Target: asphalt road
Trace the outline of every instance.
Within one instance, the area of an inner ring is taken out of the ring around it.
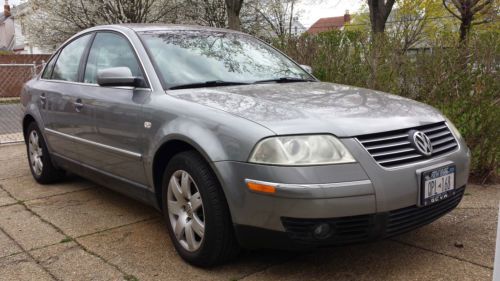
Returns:
[[[195,268],[185,263],[179,258],[170,242],[160,215],[149,207],[78,177],[70,177],[63,183],[45,186],[37,185],[29,173],[23,145],[0,145],[0,280],[222,280],[459,280],[492,280],[500,187],[468,185],[464,198],[457,209],[435,222],[416,231],[388,240],[367,244],[324,249],[295,253],[276,251],[245,252],[231,263],[210,270]]]

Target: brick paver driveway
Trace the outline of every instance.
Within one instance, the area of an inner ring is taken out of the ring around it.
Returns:
[[[67,182],[48,186],[40,186],[31,178],[25,158],[24,145],[2,145],[0,149],[0,280],[241,280],[461,280],[491,280],[492,276],[499,195],[498,186],[481,187],[469,186],[459,208],[431,225],[391,240],[368,244],[325,249],[303,253],[291,253],[272,251],[247,252],[230,264],[210,270],[197,269],[184,263],[176,254],[170,242],[159,214],[151,208],[77,177],[70,177]]]

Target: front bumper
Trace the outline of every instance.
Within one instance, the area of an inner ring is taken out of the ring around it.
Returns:
[[[432,222],[454,209],[462,199],[465,190],[465,186],[457,189],[454,195],[439,203],[420,208],[413,206],[391,211],[379,213],[346,217],[323,219],[300,219],[283,217],[282,222],[287,232],[267,230],[262,228],[238,225],[234,226],[240,244],[247,248],[306,249],[316,247],[341,245],[374,241],[389,238],[412,230]],[[330,228],[328,235],[319,238],[314,233],[316,226],[327,224]]]
[[[420,171],[446,164],[456,165],[456,174],[455,183],[458,199],[438,217],[454,208],[461,198],[464,191],[458,187],[466,187],[469,171],[469,150],[461,140],[458,149],[448,154],[410,165],[388,169],[380,166],[355,139],[342,139],[344,144],[359,162],[351,164],[333,165],[309,167],[290,167],[270,166],[228,161],[215,162],[216,169],[223,186],[236,230],[243,244],[250,245],[246,233],[250,233],[257,245],[264,243],[263,239],[259,239],[260,232],[278,233],[283,241],[291,240],[296,241],[298,237],[293,234],[290,222],[332,221],[353,218],[366,218],[370,225],[368,232],[375,233],[360,240],[371,240],[385,237],[397,232],[386,232],[391,214],[406,209],[427,210],[426,207],[418,207],[420,186]],[[261,194],[250,191],[245,184],[246,179],[275,183],[283,183],[274,195]],[[350,243],[333,235],[325,244]],[[432,216],[425,218],[417,227],[435,220]],[[442,201],[428,207],[435,208],[446,205]],[[249,229],[258,231],[245,231]]]

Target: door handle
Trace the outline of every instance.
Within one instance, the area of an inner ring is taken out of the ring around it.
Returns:
[[[79,97],[74,103],[75,111],[80,112],[82,110],[83,106],[82,100]]]
[[[40,96],[40,100],[42,107],[44,107],[46,103],[46,94],[44,93],[43,92]]]

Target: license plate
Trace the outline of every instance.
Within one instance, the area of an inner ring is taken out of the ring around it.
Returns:
[[[421,205],[426,206],[440,201],[450,197],[455,193],[455,178],[456,166],[447,166],[423,172],[422,171],[422,176]]]

